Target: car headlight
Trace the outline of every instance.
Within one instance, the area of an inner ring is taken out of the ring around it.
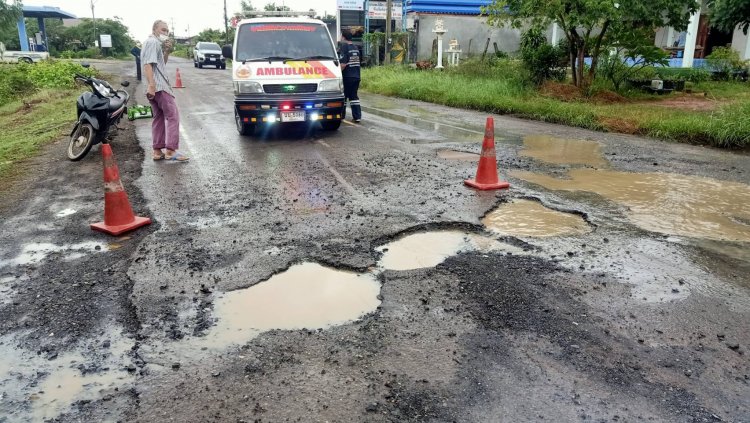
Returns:
[[[336,91],[340,92],[344,90],[343,89],[342,81],[339,77],[339,79],[328,79],[323,81],[319,83],[318,91]]]
[[[263,93],[262,86],[258,82],[248,81],[234,81],[234,88],[235,94],[246,94]]]

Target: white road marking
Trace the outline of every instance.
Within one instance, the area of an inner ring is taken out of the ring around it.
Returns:
[[[484,135],[484,132],[478,131],[473,130],[453,125],[447,124],[442,122],[438,122],[422,118],[416,117],[409,117],[412,119],[418,120],[447,127],[462,131],[470,132],[471,133]],[[395,114],[395,113],[368,106],[367,108],[385,113]],[[386,119],[389,118],[381,116]]]
[[[339,183],[341,183],[349,194],[355,197],[361,197],[360,193],[350,184],[346,181],[343,177],[319,152],[315,152],[319,159],[334,176]]]
[[[328,148],[331,148],[331,146],[324,141],[320,140],[318,140],[318,143]]]

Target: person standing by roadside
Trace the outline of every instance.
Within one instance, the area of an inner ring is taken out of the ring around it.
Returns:
[[[342,45],[340,49],[339,59],[341,64],[345,97],[348,101],[352,111],[353,121],[357,123],[361,121],[361,108],[360,101],[358,97],[358,89],[360,82],[360,52],[357,46],[352,43],[352,33],[345,29],[342,33],[342,38],[346,41]]]
[[[183,162],[188,161],[188,157],[178,151],[179,143],[179,114],[170,82],[166,76],[165,66],[172,48],[172,43],[169,39],[169,30],[165,21],[158,20],[153,23],[152,33],[144,43],[141,53],[141,61],[143,65],[143,73],[146,78],[147,84],[146,96],[152,108],[153,114],[152,131],[153,160],[159,160],[165,159],[170,161]]]
[[[136,67],[136,77],[138,81],[142,80],[141,57],[141,46],[139,42],[130,50],[131,54],[135,57]]]

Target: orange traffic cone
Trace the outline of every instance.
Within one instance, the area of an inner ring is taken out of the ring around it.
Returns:
[[[176,70],[176,83],[174,87],[172,88],[184,88],[184,86],[183,86],[179,69],[178,67]]]
[[[509,188],[509,183],[504,181],[499,181],[497,170],[496,154],[494,140],[494,119],[491,117],[487,117],[485,132],[483,143],[482,150],[475,179],[468,179],[464,181],[466,185],[482,190],[488,190]]]
[[[110,145],[106,143],[101,146],[104,168],[105,209],[103,222],[95,223],[90,225],[92,229],[107,233],[116,236],[121,234],[151,223],[151,219],[143,217],[134,216],[133,212],[122,184],[120,180],[118,168],[115,162]]]

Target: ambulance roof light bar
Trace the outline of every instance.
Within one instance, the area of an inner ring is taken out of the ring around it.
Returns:
[[[247,12],[246,17],[299,17],[306,16],[311,18],[315,18],[315,11],[252,11],[248,13]]]

